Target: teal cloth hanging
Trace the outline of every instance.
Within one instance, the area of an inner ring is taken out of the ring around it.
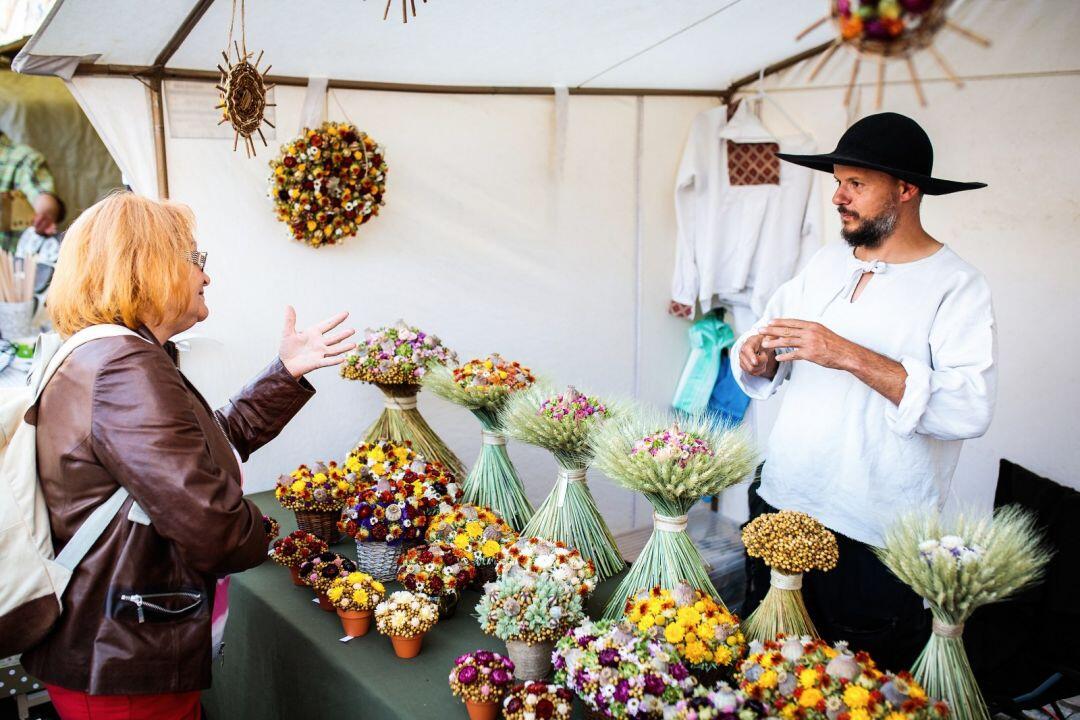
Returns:
[[[691,415],[699,415],[706,411],[721,368],[721,353],[732,346],[735,340],[733,331],[722,319],[722,314],[711,312],[695,322],[689,329],[690,352],[672,402],[673,408]]]

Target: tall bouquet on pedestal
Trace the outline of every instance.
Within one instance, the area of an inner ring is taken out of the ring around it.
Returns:
[[[876,551],[881,560],[894,574],[928,602],[933,613],[932,634],[911,672],[930,694],[948,702],[955,717],[961,720],[989,720],[990,716],[971,669],[962,640],[963,624],[978,607],[1007,598],[1026,586],[1040,580],[1051,554],[1043,545],[1032,515],[1016,507],[1008,506],[997,510],[994,515],[976,519],[962,516],[946,522],[937,511],[911,513],[899,520],[886,532],[884,548]]]
[[[500,515],[516,530],[520,531],[533,514],[533,509],[526,497],[522,484],[506,450],[506,439],[498,420],[499,413],[513,394],[531,386],[536,381],[529,369],[494,354],[486,358],[472,360],[452,370],[443,366],[433,366],[423,379],[423,386],[442,398],[471,410],[481,424],[482,445],[480,455],[464,483],[464,502],[490,508]]]
[[[537,388],[515,395],[500,416],[500,421],[510,437],[550,450],[560,467],[555,487],[522,531],[525,537],[538,537],[562,542],[580,551],[585,558],[592,560],[602,580],[619,572],[626,565],[618,550],[613,536],[603,519],[587,484],[586,473],[593,456],[590,438],[612,413],[611,409],[596,397],[590,397],[569,386],[563,393],[556,393],[547,388]]]
[[[394,326],[366,330],[364,341],[356,351],[347,355],[341,369],[341,377],[376,385],[384,393],[385,409],[356,444],[375,442],[384,438],[397,443],[411,442],[413,448],[424,457],[441,463],[458,477],[464,476],[464,465],[429,426],[417,409],[417,396],[421,382],[429,367],[456,361],[456,354],[444,346],[438,337],[426,333],[399,320]]]
[[[592,443],[598,468],[625,487],[642,493],[654,507],[654,530],[641,553],[612,596],[603,616],[614,620],[621,616],[627,599],[654,586],[673,590],[682,580],[722,601],[705,569],[702,558],[686,531],[689,511],[704,495],[715,495],[744,479],[754,469],[756,454],[747,433],[742,429],[726,429],[707,417],[691,417],[673,424],[667,415],[639,407],[600,427]]]

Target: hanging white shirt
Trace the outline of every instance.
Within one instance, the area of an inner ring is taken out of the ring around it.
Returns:
[[[817,149],[813,139],[805,135],[776,139],[752,112],[748,101],[743,101],[730,121],[726,120],[727,108],[723,105],[701,113],[694,121],[677,174],[675,200],[677,223],[676,256],[671,298],[684,305],[700,304],[703,312],[722,304],[752,309],[755,318],[760,316],[769,297],[820,247],[822,227],[818,172],[789,163],[780,163],[780,184],[733,186],[728,179],[727,140],[739,143],[778,143],[782,152],[811,153]]]
[[[947,498],[963,440],[984,434],[992,418],[996,396],[996,328],[989,286],[981,274],[946,246],[922,260],[898,264],[859,261],[845,242],[836,242],[821,249],[800,274],[782,286],[768,303],[763,318],[737,341],[731,352],[735,359],[746,339],[776,318],[817,321],[844,338],[901,363],[907,372],[904,394],[898,407],[846,371],[826,368],[802,359],[780,364],[773,380],[749,375],[733,362],[736,380],[751,398],[765,400],[785,382],[789,385],[768,444],[759,493],[771,506],[809,513],[832,530],[864,543],[881,546],[885,529],[907,507],[941,506]],[[854,303],[850,297],[864,272],[875,273]]]

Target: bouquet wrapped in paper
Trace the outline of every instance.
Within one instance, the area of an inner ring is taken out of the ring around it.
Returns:
[[[672,590],[655,587],[628,600],[625,609],[626,618],[644,632],[654,632],[672,644],[680,658],[703,685],[712,685],[721,680],[731,680],[746,651],[746,645],[737,617],[721,606],[709,595],[683,581]]]
[[[845,642],[831,646],[821,640],[780,635],[766,642],[752,641],[747,659],[741,665],[740,691],[756,705],[769,711],[770,716],[811,720],[947,720],[952,714],[946,703],[929,699],[926,692],[907,671],[894,674],[879,670],[867,652],[850,652]]]
[[[664,414],[637,407],[600,428],[593,440],[597,467],[624,487],[642,493],[654,507],[654,529],[643,550],[612,596],[605,610],[605,619],[621,617],[627,599],[654,586],[673,589],[683,580],[723,602],[708,576],[699,552],[686,532],[689,511],[704,495],[715,495],[744,479],[754,469],[756,454],[747,433],[742,429],[728,429],[705,417],[692,417],[675,424]]]
[[[347,355],[341,367],[342,377],[376,385],[384,395],[384,410],[356,444],[388,439],[400,444],[409,441],[420,454],[445,466],[457,477],[464,477],[464,465],[431,428],[417,409],[417,396],[424,376],[430,367],[456,361],[456,354],[444,346],[438,337],[426,333],[399,320],[394,326],[366,330],[364,339],[356,351]]]
[[[481,453],[464,483],[464,502],[491,508],[520,532],[534,512],[527,499],[521,482],[506,450],[506,437],[499,423],[499,414],[513,394],[529,388],[536,380],[530,370],[516,362],[508,362],[496,353],[486,358],[472,360],[452,370],[444,366],[433,366],[424,378],[423,386],[438,396],[472,411],[481,424]]]
[[[976,518],[960,516],[948,521],[936,511],[914,512],[902,517],[886,532],[884,548],[877,550],[878,556],[893,573],[929,603],[933,616],[931,637],[912,668],[913,674],[930,693],[947,701],[959,720],[990,720],[988,710],[972,672],[962,639],[963,624],[978,607],[1005,599],[1040,579],[1051,554],[1043,545],[1032,515],[1016,507],[1009,506],[997,510],[993,515]]]
[[[760,557],[771,569],[770,588],[759,607],[744,621],[743,628],[747,639],[768,640],[780,634],[817,637],[818,633],[807,611],[801,591],[803,573],[815,569],[825,571],[833,569],[838,561],[838,547],[835,535],[811,516],[795,511],[760,514],[743,528],[742,539],[749,557]]]
[[[612,413],[606,404],[571,387],[560,393],[547,388],[536,387],[512,397],[499,419],[507,434],[516,439],[551,451],[560,467],[555,487],[522,531],[525,537],[539,537],[562,542],[581,551],[582,555],[594,563],[601,578],[610,577],[623,569],[625,563],[588,487],[586,474],[593,457],[590,439]]]

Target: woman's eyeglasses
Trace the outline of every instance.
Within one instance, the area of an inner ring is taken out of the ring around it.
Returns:
[[[201,270],[204,270],[207,258],[207,252],[202,252],[194,250],[183,253],[188,260],[190,262]]]

